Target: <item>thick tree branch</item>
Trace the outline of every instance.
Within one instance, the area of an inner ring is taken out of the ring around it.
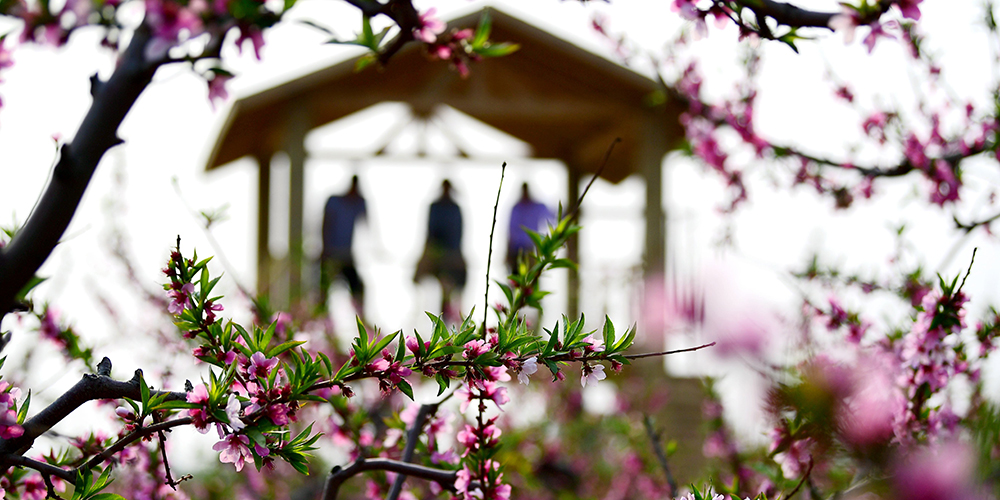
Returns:
[[[457,471],[450,471],[432,468],[385,458],[366,459],[362,457],[346,468],[335,466],[328,477],[324,487],[323,500],[335,500],[338,495],[340,486],[349,478],[360,473],[373,470],[383,470],[436,482],[446,489],[454,491],[454,485],[457,475]]]
[[[55,476],[68,482],[73,483],[76,475],[75,471],[63,469],[47,463],[38,461],[19,455],[6,455],[0,456],[0,464],[7,467],[14,466],[28,468],[36,470],[45,475]]]
[[[137,370],[134,377],[127,382],[117,381],[103,374],[85,374],[80,381],[55,401],[34,416],[23,423],[24,434],[16,439],[0,440],[0,456],[25,453],[31,447],[35,440],[86,402],[101,399],[119,399],[125,397],[138,400],[141,396],[139,381],[141,371]],[[184,400],[187,393],[179,392],[166,392],[168,400]],[[103,358],[101,372],[110,371],[110,361],[106,358]],[[141,430],[149,431],[157,426],[150,426]],[[152,391],[152,394],[164,394],[164,392]]]
[[[816,27],[829,29],[829,20],[840,12],[819,12],[806,10],[793,5],[772,0],[750,0],[743,3],[758,15],[758,23],[763,28],[764,24],[760,17],[765,16],[775,20],[778,24],[793,27]]]
[[[136,30],[130,43],[109,80],[93,87],[93,102],[71,143],[63,146],[51,180],[35,209],[24,225],[0,253],[0,319],[14,308],[17,294],[25,286],[51,253],[68,227],[101,158],[108,149],[122,142],[117,135],[118,128],[138,97],[151,81],[157,67],[145,61],[145,49],[151,37],[149,28],[143,24]]]

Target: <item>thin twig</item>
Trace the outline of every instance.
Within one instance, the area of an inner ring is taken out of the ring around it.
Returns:
[[[493,213],[493,217],[490,236],[489,245],[488,257],[486,269],[486,289],[484,295],[484,307],[483,314],[484,318],[482,323],[483,333],[483,338],[486,339],[486,325],[489,307],[489,301],[488,294],[490,283],[490,269],[493,247],[493,243],[498,209],[504,176],[505,174],[506,162],[502,162],[500,182],[498,186],[497,195]]]
[[[716,345],[716,341],[711,343],[689,348],[675,350],[656,352],[635,354],[631,355],[623,355],[622,357],[628,360],[669,355],[679,353],[696,351]]]
[[[412,460],[415,448],[427,419],[437,411],[438,403],[421,405],[407,434],[405,447],[402,455],[401,460],[408,463]],[[385,500],[396,500],[401,492],[404,483],[406,479],[405,475],[399,474],[396,478]]]
[[[669,488],[668,496],[673,496],[677,491],[678,487],[675,479],[669,467],[666,454],[661,446],[660,435],[653,428],[650,415],[644,415],[643,421],[646,433],[658,461],[664,471]]]
[[[786,498],[791,499],[801,488],[809,478],[812,469],[814,464],[812,457],[810,457],[808,468],[799,482],[792,491],[788,494]]]
[[[170,469],[166,449],[166,438],[163,430],[159,430],[157,433],[165,475],[166,484],[176,491],[177,482],[173,480]],[[155,411],[153,414],[154,424],[162,423]]]
[[[598,177],[599,177],[607,165],[614,147],[621,142],[621,138],[615,138],[609,146],[602,161],[601,165],[591,178],[584,190],[576,201],[575,205],[567,215],[567,217],[571,216],[576,216],[583,201],[589,190]]]
[[[351,477],[362,472],[373,470],[383,470],[436,482],[449,491],[455,491],[454,483],[457,477],[457,471],[452,471],[437,469],[420,465],[407,463],[387,458],[379,458],[367,459],[361,457],[348,467],[344,468],[337,466],[332,469],[327,479],[322,496],[323,500],[335,500],[339,494],[339,489],[344,482]],[[470,487],[471,488],[479,484],[475,481]]]
[[[51,476],[45,473],[41,473],[42,476],[47,489],[47,498],[53,498],[59,500],[63,500],[56,492],[53,484],[51,480]]]
[[[967,279],[971,273],[972,267],[974,263],[975,258],[978,247],[974,247],[968,268],[966,273],[962,280],[962,281],[958,289],[955,293],[959,293],[964,286]]]
[[[87,463],[75,469],[92,468],[97,466],[135,441],[145,436],[178,426],[191,424],[194,421],[189,417],[184,417],[156,424],[138,429],[119,439],[116,443],[99,454],[90,459]]]

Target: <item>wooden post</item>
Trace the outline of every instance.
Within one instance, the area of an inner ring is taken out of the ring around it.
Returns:
[[[306,158],[305,143],[305,136],[308,131],[308,121],[305,109],[300,105],[295,105],[289,117],[285,148],[290,163],[288,255],[289,269],[289,279],[288,283],[289,305],[294,306],[302,297],[303,247],[304,167]]]
[[[259,169],[258,176],[258,204],[257,237],[257,295],[267,294],[271,287],[271,256],[269,250],[270,224],[270,199],[271,155],[256,155]]]
[[[646,204],[644,212],[646,232],[644,267],[644,274],[647,279],[657,276],[661,276],[665,269],[666,247],[666,218],[663,206],[662,183],[663,159],[666,153],[666,131],[655,115],[650,114],[645,120],[640,132],[637,158],[639,170],[643,173],[646,191]]]
[[[577,270],[571,267],[567,271],[567,316],[572,320],[578,317],[580,310],[579,302],[580,278]],[[576,204],[580,194],[580,170],[571,161],[566,161],[567,175],[567,202],[564,206],[564,210],[571,210]],[[579,233],[573,233],[567,242],[567,259],[579,264]],[[578,217],[578,221],[582,213]]]

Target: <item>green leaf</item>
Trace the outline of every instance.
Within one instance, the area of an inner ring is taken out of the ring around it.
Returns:
[[[368,53],[361,57],[356,61],[354,69],[355,72],[359,72],[377,61],[376,55],[372,53]]]
[[[34,275],[24,286],[17,294],[15,298],[15,302],[24,302],[29,292],[34,288],[46,280],[48,278],[42,278],[36,275]]]
[[[474,48],[474,52],[484,57],[501,57],[506,56],[515,52],[520,49],[520,44],[505,42],[503,43],[491,44],[487,43],[485,46],[478,48]]]
[[[120,495],[113,493],[101,493],[94,496],[87,498],[90,500],[127,500]]]
[[[605,349],[609,349],[615,345],[615,332],[614,327],[609,317],[606,314],[604,327],[603,332],[603,342]]]
[[[152,407],[151,410],[178,409],[182,409],[199,408],[201,405],[194,403],[190,403],[186,401],[178,400],[172,400],[170,401],[164,401],[160,402]]]
[[[140,376],[139,381],[142,404],[143,408],[147,408],[150,396],[150,390],[147,384],[146,384],[143,376]]]
[[[405,380],[401,380],[397,385],[401,392],[408,397],[411,401],[414,400],[413,390],[409,383]]]
[[[483,46],[488,41],[491,30],[491,17],[488,9],[484,9],[483,15],[481,17],[473,39],[470,43],[473,48],[478,48]]]
[[[29,389],[26,397],[19,410],[17,414],[17,423],[21,424],[25,421],[28,409],[29,409],[31,398],[31,390]]]
[[[304,341],[289,341],[281,344],[272,348],[266,355],[269,359],[270,358],[277,356],[293,348],[301,345],[307,343]]]
[[[439,374],[436,376],[436,380],[439,386],[439,391],[437,395],[439,396],[445,392],[449,388],[451,380],[449,378]]]
[[[359,340],[359,344],[365,348],[367,353],[367,348],[370,344],[367,330],[364,325],[360,317],[357,317],[356,320],[359,334],[358,338]],[[360,358],[361,353],[357,353]]]
[[[375,353],[376,355],[389,345],[392,341],[402,330],[399,330],[375,343],[373,347],[368,351],[371,353]]]

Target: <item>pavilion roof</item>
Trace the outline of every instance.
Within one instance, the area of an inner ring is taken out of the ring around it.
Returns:
[[[642,172],[640,143],[651,140],[648,127],[653,120],[661,132],[652,136],[664,153],[681,134],[677,119],[679,111],[672,105],[652,107],[647,98],[659,88],[658,82],[585,50],[501,11],[491,9],[492,27],[491,40],[517,42],[521,49],[510,55],[473,64],[470,76],[464,79],[445,61],[429,61],[420,44],[409,44],[380,68],[371,67],[355,72],[356,57],[234,101],[205,168],[214,169],[245,156],[268,157],[285,148],[286,130],[296,112],[310,131],[382,102],[407,102],[416,115],[430,114],[437,105],[447,105],[529,144],[533,157],[558,159],[582,173],[596,171],[613,139],[622,138],[601,176],[616,183],[633,173]],[[475,28],[482,14],[478,12],[450,21],[449,28]]]

